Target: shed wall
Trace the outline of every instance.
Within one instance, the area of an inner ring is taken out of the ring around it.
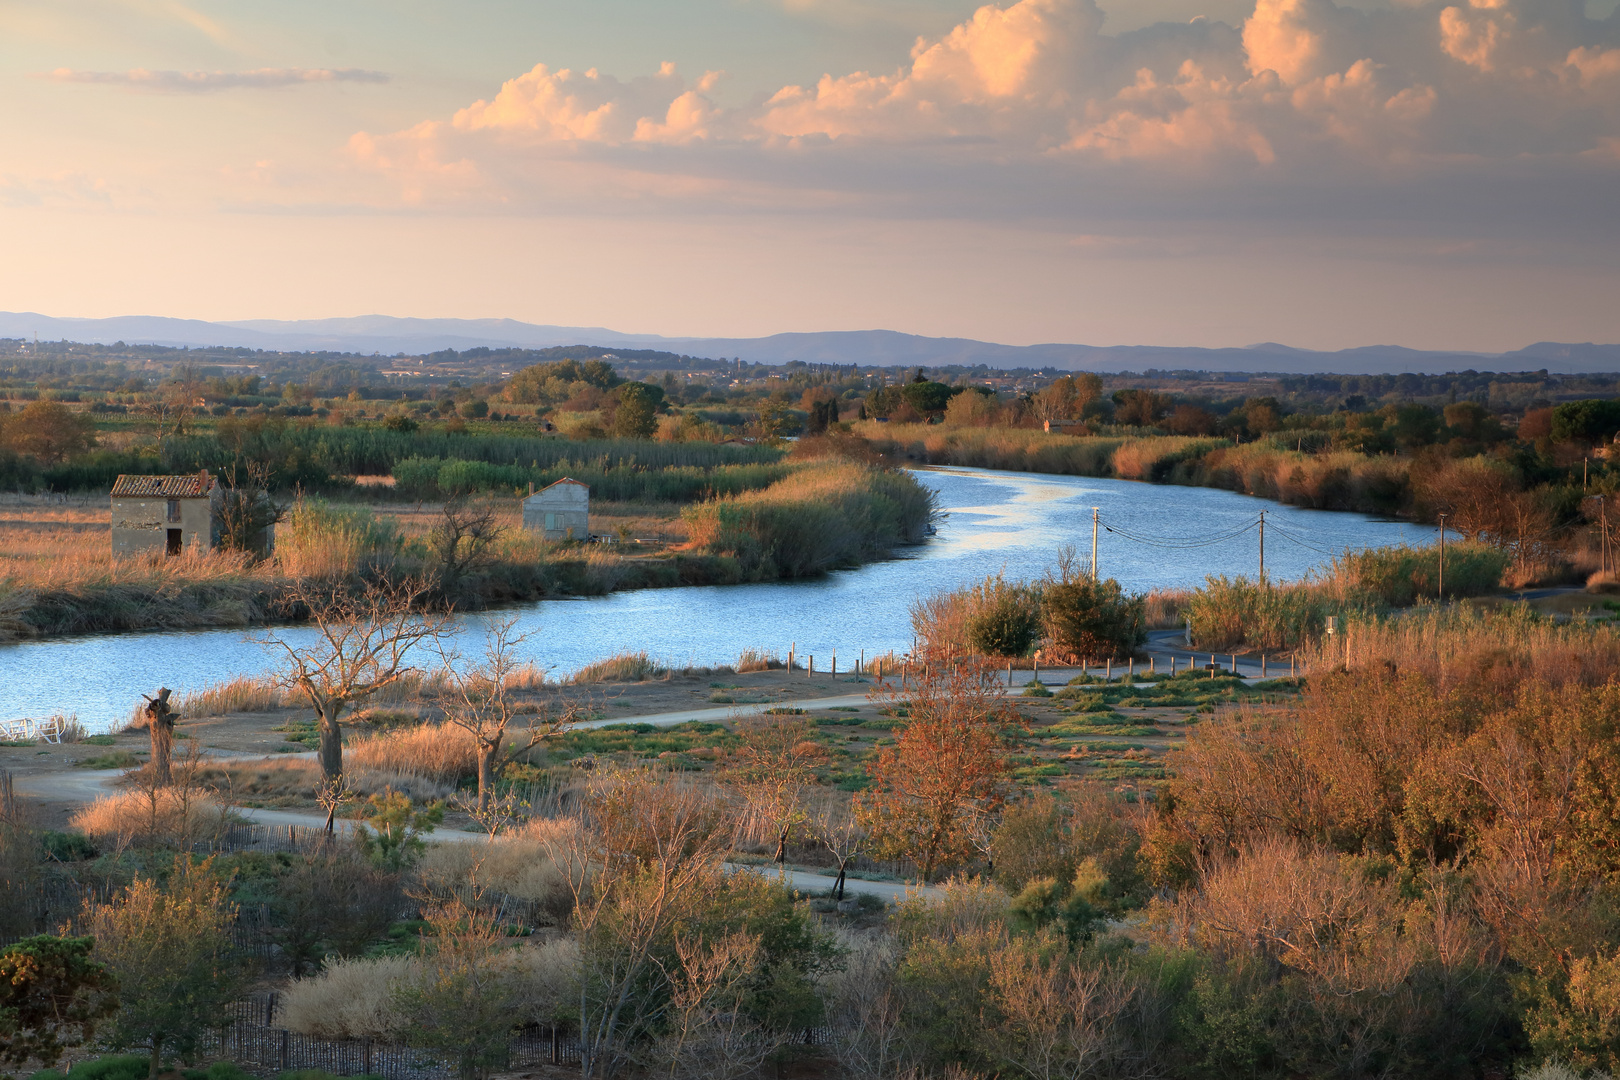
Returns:
[[[578,484],[560,484],[529,496],[523,502],[523,527],[527,530],[542,532],[547,540],[589,539],[589,488]]]

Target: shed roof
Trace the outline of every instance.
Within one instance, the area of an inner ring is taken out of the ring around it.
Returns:
[[[571,478],[565,477],[544,488],[529,495],[525,498],[533,498],[564,485],[572,485],[582,487],[589,493],[589,485]]]
[[[111,495],[115,497],[133,497],[198,498],[207,497],[217,484],[218,480],[205,470],[195,474],[177,475],[119,475],[112,488]]]

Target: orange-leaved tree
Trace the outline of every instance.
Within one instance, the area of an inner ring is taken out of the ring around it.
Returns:
[[[880,750],[868,767],[872,787],[856,796],[854,812],[871,833],[871,850],[880,857],[907,858],[916,863],[924,881],[973,857],[974,823],[997,812],[1005,800],[1010,772],[1008,734],[1022,722],[1007,700],[996,669],[974,662],[935,658],[913,665],[900,682],[882,681],[869,697],[905,722],[893,746]]]

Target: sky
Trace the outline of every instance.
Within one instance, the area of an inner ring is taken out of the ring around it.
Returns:
[[[1540,340],[1620,342],[1620,18],[1610,0],[1132,0],[605,0],[0,0],[0,309],[82,317],[142,314],[218,320],[349,316],[490,317],[678,336],[758,336],[777,332],[877,328],[1006,342],[1231,346],[1270,341],[1323,349],[1379,344],[1501,352]]]

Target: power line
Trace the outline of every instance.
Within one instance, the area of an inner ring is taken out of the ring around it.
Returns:
[[[1219,534],[1213,535],[1182,537],[1158,537],[1146,536],[1103,522],[1102,528],[1111,533],[1140,544],[1166,549],[1179,550],[1201,548],[1228,542],[1241,536],[1255,529],[1259,523],[1255,521]]]

